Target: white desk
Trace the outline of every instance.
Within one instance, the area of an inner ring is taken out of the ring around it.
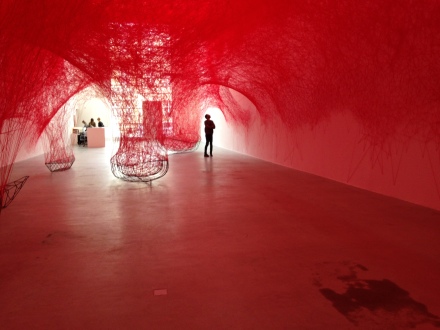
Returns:
[[[90,147],[94,148],[105,147],[105,128],[103,127],[89,127],[86,134],[87,136],[87,146]]]

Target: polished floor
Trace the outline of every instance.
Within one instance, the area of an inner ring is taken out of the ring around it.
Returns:
[[[31,176],[19,195],[0,215],[0,329],[370,329],[440,329],[440,212],[392,199],[218,148],[213,158],[204,158],[202,152],[169,155],[170,168],[168,174],[150,184],[122,182],[111,174],[109,162],[111,148],[75,148],[76,161],[69,171],[52,173],[47,170],[42,156],[18,163],[10,180],[26,175]]]

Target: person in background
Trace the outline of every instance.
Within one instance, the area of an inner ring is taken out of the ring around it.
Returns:
[[[104,127],[104,125],[100,118],[99,117],[97,118],[98,122],[98,127]]]
[[[83,119],[82,123],[83,125],[82,132],[79,133],[77,138],[78,140],[78,145],[85,145],[86,141],[87,131],[88,124],[87,126],[87,124]]]
[[[96,127],[96,123],[92,117],[89,123],[88,127]]]
[[[207,152],[208,144],[210,147],[210,155],[212,158],[213,154],[212,155],[213,147],[213,143],[212,145],[213,137],[213,130],[215,129],[215,125],[213,121],[210,118],[212,117],[208,114],[206,114],[205,117],[206,119],[204,123],[205,128],[206,144],[205,143],[204,157],[209,157],[208,153]]]

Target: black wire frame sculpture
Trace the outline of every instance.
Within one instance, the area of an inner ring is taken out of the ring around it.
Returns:
[[[0,211],[8,206],[14,199],[23,187],[29,177],[30,176],[25,176],[21,178],[6,184],[3,190],[0,195],[0,199],[1,205]]]
[[[144,101],[142,106],[143,110],[142,122],[136,125],[125,123],[121,131],[120,144],[117,152],[110,160],[112,173],[116,177],[126,181],[143,182],[150,182],[163,176],[167,173],[169,167],[168,154],[163,142],[164,142],[162,106],[160,101]]]

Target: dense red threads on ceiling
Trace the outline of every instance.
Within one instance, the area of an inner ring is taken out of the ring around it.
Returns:
[[[247,126],[250,116],[231,95],[230,90],[238,91],[253,102],[264,123],[280,117],[289,129],[305,126],[313,126],[337,113],[348,112],[361,124],[367,144],[380,149],[392,137],[433,141],[440,146],[440,61],[440,5],[434,1],[363,1],[276,1],[271,0],[159,1],[61,1],[56,0],[24,1],[8,0],[0,3],[0,120],[2,153],[0,187],[5,188],[13,162],[24,136],[36,142],[46,129],[49,136],[61,136],[65,125],[48,125],[56,115],[68,120],[72,110],[72,98],[87,88],[92,88],[112,105],[113,114],[120,122],[120,149],[111,162],[115,175],[124,178],[135,177],[142,181],[167,169],[167,151],[191,151],[200,141],[199,120],[208,106],[221,107],[227,121]],[[71,155],[58,144],[58,152],[48,151],[54,155],[48,162],[71,159]]]

